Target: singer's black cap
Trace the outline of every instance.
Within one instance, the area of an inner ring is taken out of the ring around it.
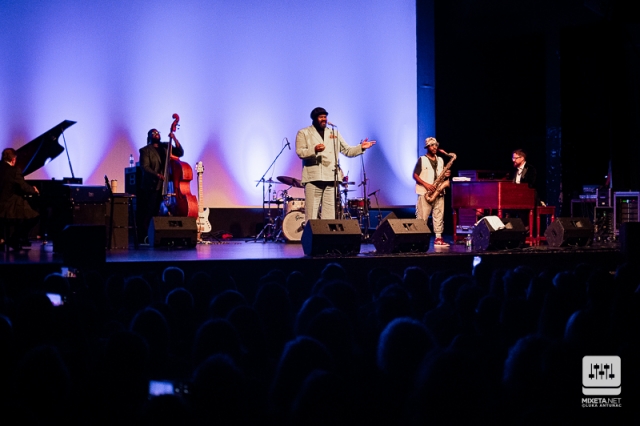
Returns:
[[[310,116],[312,120],[316,120],[317,117],[321,115],[328,115],[328,113],[324,108],[320,107],[315,107],[311,112]]]

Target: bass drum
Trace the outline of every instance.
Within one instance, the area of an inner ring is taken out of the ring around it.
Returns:
[[[282,225],[282,229],[284,236],[287,241],[300,242],[302,237],[303,229],[303,225],[305,218],[305,211],[293,211],[287,214],[284,218]]]

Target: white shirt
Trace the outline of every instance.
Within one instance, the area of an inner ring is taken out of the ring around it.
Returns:
[[[521,179],[521,178],[526,162],[525,163],[524,161],[518,169],[516,177],[515,182],[519,184]]]

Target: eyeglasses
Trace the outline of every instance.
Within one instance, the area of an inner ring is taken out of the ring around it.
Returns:
[[[522,156],[515,156],[513,157],[512,158],[513,162],[514,161],[518,159],[522,158]]]

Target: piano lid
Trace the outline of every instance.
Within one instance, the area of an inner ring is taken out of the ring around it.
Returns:
[[[76,123],[75,121],[65,120],[60,123],[41,135],[16,150],[18,156],[16,164],[23,171],[23,175],[25,176],[43,167],[48,159],[52,160],[62,153],[65,149],[58,143],[58,139],[64,130]]]

